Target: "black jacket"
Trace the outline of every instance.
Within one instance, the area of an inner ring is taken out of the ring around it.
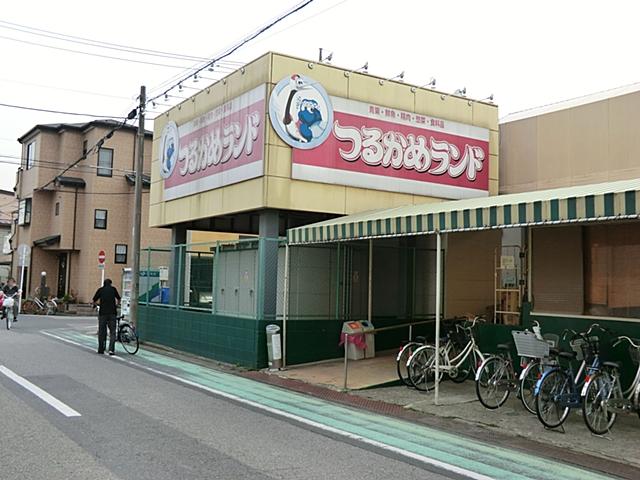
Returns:
[[[121,298],[116,288],[111,285],[105,285],[97,290],[93,298],[93,302],[99,303],[100,307],[99,316],[107,315],[113,315],[117,314],[117,309],[116,300],[120,300]]]
[[[2,290],[3,290],[4,294],[8,296],[11,296],[17,293],[19,289],[17,285],[15,285],[12,287],[8,286],[10,285],[5,285]]]

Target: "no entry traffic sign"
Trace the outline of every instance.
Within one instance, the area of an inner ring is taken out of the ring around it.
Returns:
[[[104,264],[106,256],[104,250],[100,250],[98,254],[98,261],[100,265]]]

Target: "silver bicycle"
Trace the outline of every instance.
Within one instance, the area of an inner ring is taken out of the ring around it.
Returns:
[[[439,372],[437,380],[440,381],[445,373],[454,381],[463,381],[472,374],[475,375],[476,370],[484,362],[485,357],[480,350],[473,334],[473,330],[477,323],[484,320],[477,316],[463,325],[457,327],[462,332],[467,343],[462,346],[455,341],[451,333],[444,339],[439,350]],[[432,345],[425,345],[415,350],[406,363],[411,384],[417,389],[423,391],[428,391],[434,388],[436,380],[436,348]]]
[[[582,392],[582,412],[585,423],[591,432],[598,435],[602,435],[608,432],[615,422],[618,413],[637,413],[640,418],[640,340],[632,339],[627,336],[619,336],[613,345],[614,347],[626,341],[629,345],[629,351],[632,361],[638,365],[634,379],[627,389],[623,389],[620,378],[620,364],[616,362],[603,362],[603,366],[608,368],[600,370],[585,383]]]

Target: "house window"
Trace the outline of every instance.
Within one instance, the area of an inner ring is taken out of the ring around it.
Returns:
[[[115,247],[115,263],[118,264],[126,264],[127,262],[127,248],[128,248],[126,244],[116,244]]]
[[[107,210],[100,209],[96,209],[94,212],[94,228],[97,229],[106,229],[107,227]]]
[[[113,161],[113,149],[104,148],[100,148],[98,155],[98,160],[97,175],[99,176],[112,177]]]
[[[26,170],[30,169],[34,166],[35,162],[35,141],[31,141],[33,142],[28,143],[26,149]]]
[[[32,203],[32,199],[28,198],[20,201],[19,206],[18,225],[29,225],[31,221]]]
[[[58,216],[59,214],[60,208],[60,204],[61,203],[57,202],[55,204],[55,216]]]

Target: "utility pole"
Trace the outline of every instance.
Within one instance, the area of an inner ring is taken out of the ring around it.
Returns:
[[[145,132],[146,86],[141,86],[139,100],[139,116],[137,136],[137,152],[135,172],[134,218],[133,222],[132,241],[133,256],[130,319],[133,324],[137,326],[138,314],[139,286],[141,225],[143,167]]]

